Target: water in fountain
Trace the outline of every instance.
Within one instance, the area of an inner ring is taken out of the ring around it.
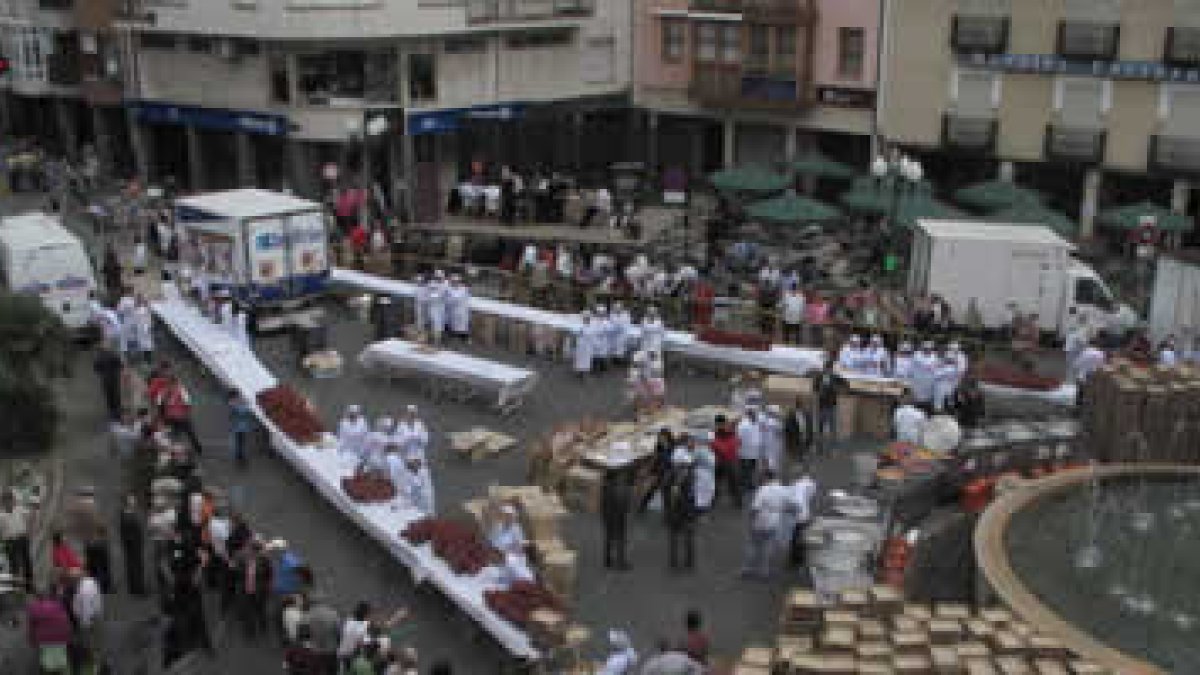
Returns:
[[[1200,674],[1200,536],[1200,480],[1169,477],[1093,479],[1079,489],[1048,496],[1014,515],[1005,539],[1014,571],[1043,602],[1070,622],[1116,648],[1158,664],[1172,672]]]

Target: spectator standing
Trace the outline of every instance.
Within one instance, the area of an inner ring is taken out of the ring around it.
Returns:
[[[341,621],[337,612],[321,594],[310,595],[310,605],[308,613],[308,627],[312,642],[312,650],[316,653],[318,660],[322,665],[321,673],[324,675],[336,673],[338,666],[338,652],[341,636]]]
[[[203,451],[191,418],[192,402],[190,394],[187,389],[174,373],[168,371],[165,375],[166,380],[159,396],[154,402],[158,408],[162,417],[174,433],[184,435],[192,445],[197,455],[201,455]]]
[[[602,511],[604,530],[604,550],[605,568],[626,571],[630,569],[627,550],[627,524],[631,498],[631,487],[629,478],[624,471],[609,471],[605,480],[602,497]]]
[[[784,293],[780,302],[780,311],[782,322],[782,336],[785,343],[799,344],[802,339],[803,322],[805,310],[805,301],[804,296],[798,288],[794,288]]]
[[[834,371],[834,359],[828,358],[823,369],[814,379],[813,386],[816,405],[816,414],[813,429],[813,439],[819,452],[824,450],[829,442],[837,440],[837,407],[838,397],[844,385],[844,379]]]
[[[738,439],[738,472],[741,484],[740,489],[742,495],[748,494],[753,488],[758,474],[759,465],[763,454],[763,434],[757,409],[747,408],[737,425],[736,432]]]
[[[710,645],[710,638],[703,628],[702,616],[698,610],[692,609],[687,612],[685,620],[686,633],[684,643],[684,650],[689,657],[701,665],[708,665]]]
[[[740,441],[734,430],[730,428],[730,423],[724,415],[716,415],[715,420],[715,430],[711,447],[716,457],[716,488],[714,496],[714,506],[716,498],[721,495],[721,485],[725,486],[735,507],[740,509],[742,504],[742,490],[739,478],[738,464]]]
[[[62,673],[69,672],[68,646],[74,637],[71,619],[61,600],[43,589],[26,606],[25,619],[29,644],[36,650],[40,672],[49,673]]]
[[[764,473],[764,481],[755,494],[751,506],[746,559],[740,575],[749,578],[768,579],[771,573],[771,557],[787,500],[787,493],[774,474],[769,470]]]
[[[694,568],[695,548],[695,523],[696,517],[694,487],[694,475],[692,471],[690,455],[677,453],[673,463],[672,477],[664,497],[664,504],[669,534],[669,565],[672,570],[681,569],[690,570]]]
[[[136,497],[132,494],[128,494],[119,516],[119,534],[122,546],[122,555],[125,568],[127,589],[131,594],[139,596],[145,595],[144,562],[144,551],[145,529],[142,523],[142,518],[137,508]]]
[[[3,544],[5,554],[10,563],[10,569],[14,576],[24,579],[27,584],[33,584],[33,570],[29,534],[32,513],[24,506],[16,502],[15,496],[11,489],[6,489],[0,497],[0,540]]]
[[[237,390],[231,390],[228,396],[233,457],[237,466],[244,469],[248,466],[247,446],[254,431],[256,422],[254,414],[245,398]]]
[[[237,604],[238,612],[247,641],[253,641],[268,631],[267,613],[272,581],[272,571],[270,563],[263,553],[262,541],[254,540],[245,551],[243,559],[237,568],[238,590]]]

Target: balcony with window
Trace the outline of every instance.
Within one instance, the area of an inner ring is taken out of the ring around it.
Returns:
[[[1047,125],[1045,137],[1045,155],[1048,160],[1084,164],[1099,164],[1103,162],[1106,148],[1107,132],[1103,129],[1057,124]]]
[[[1200,28],[1190,27],[1170,27],[1168,31],[1165,44],[1163,60],[1167,65],[1179,67],[1194,68],[1200,65]]]
[[[1157,135],[1151,137],[1148,164],[1151,169],[1167,173],[1200,176],[1200,137]]]
[[[991,156],[995,150],[998,131],[998,120],[993,116],[975,116],[956,113],[948,113],[943,116],[942,125],[942,145],[948,149],[980,155]]]
[[[466,0],[467,22],[472,25],[499,23],[520,23],[553,20],[564,20],[588,18],[594,15],[596,0]]]
[[[778,110],[794,110],[808,106],[812,99],[812,59],[807,50],[812,43],[810,29],[793,25],[775,25],[759,23],[705,22],[694,23],[693,58],[690,94],[700,105],[708,107]]]
[[[999,54],[1007,51],[1010,26],[1009,17],[955,15],[952,20],[951,33],[951,46],[957,54]]]
[[[690,7],[691,11],[741,14],[743,21],[778,24],[783,23],[799,24],[812,22],[816,18],[815,0],[691,0]]]
[[[1057,47],[1058,54],[1067,59],[1091,61],[1108,61],[1116,59],[1118,55],[1120,29],[1119,25],[1107,23],[1097,23],[1077,21],[1064,21],[1059,24]]]

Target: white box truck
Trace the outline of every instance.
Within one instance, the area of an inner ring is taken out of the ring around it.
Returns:
[[[1177,339],[1177,347],[1181,350],[1191,350],[1194,340],[1200,337],[1200,258],[1175,255],[1160,255],[1157,263],[1148,319],[1150,336],[1155,344],[1173,334]]]
[[[32,212],[0,219],[0,278],[4,287],[13,292],[37,295],[46,307],[59,316],[65,325],[72,330],[83,331],[91,321],[90,296],[97,288],[93,266],[80,239],[64,227],[58,217],[39,212]]]
[[[1014,303],[1019,313],[1037,313],[1040,328],[1061,337],[1071,328],[1071,310],[1086,316],[1098,327],[1121,333],[1137,325],[1137,316],[1128,306],[1118,305],[1108,287],[1093,269],[1072,256],[1074,246],[1046,227],[1017,224],[1010,225],[958,220],[921,220],[914,229],[908,284],[910,294],[937,294],[949,302],[955,323],[965,323],[969,306],[974,300],[986,328],[1002,327],[1009,318],[1009,303]]]
[[[311,304],[327,287],[330,271],[327,216],[322,204],[285,194],[255,189],[239,189],[178,198],[173,205],[173,214],[179,241],[181,264],[201,275],[216,289],[227,290],[239,307],[248,312],[254,330],[262,332],[296,326],[309,326],[320,320],[320,310]]]

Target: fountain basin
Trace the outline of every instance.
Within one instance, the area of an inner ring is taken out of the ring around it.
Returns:
[[[1187,508],[1191,496],[1200,495],[1200,467],[1152,464],[1107,466],[1059,473],[1036,481],[1028,481],[997,499],[982,515],[975,534],[976,556],[985,579],[1010,609],[1037,630],[1057,636],[1073,651],[1118,673],[1133,675],[1200,672],[1200,542],[1200,513]]]

